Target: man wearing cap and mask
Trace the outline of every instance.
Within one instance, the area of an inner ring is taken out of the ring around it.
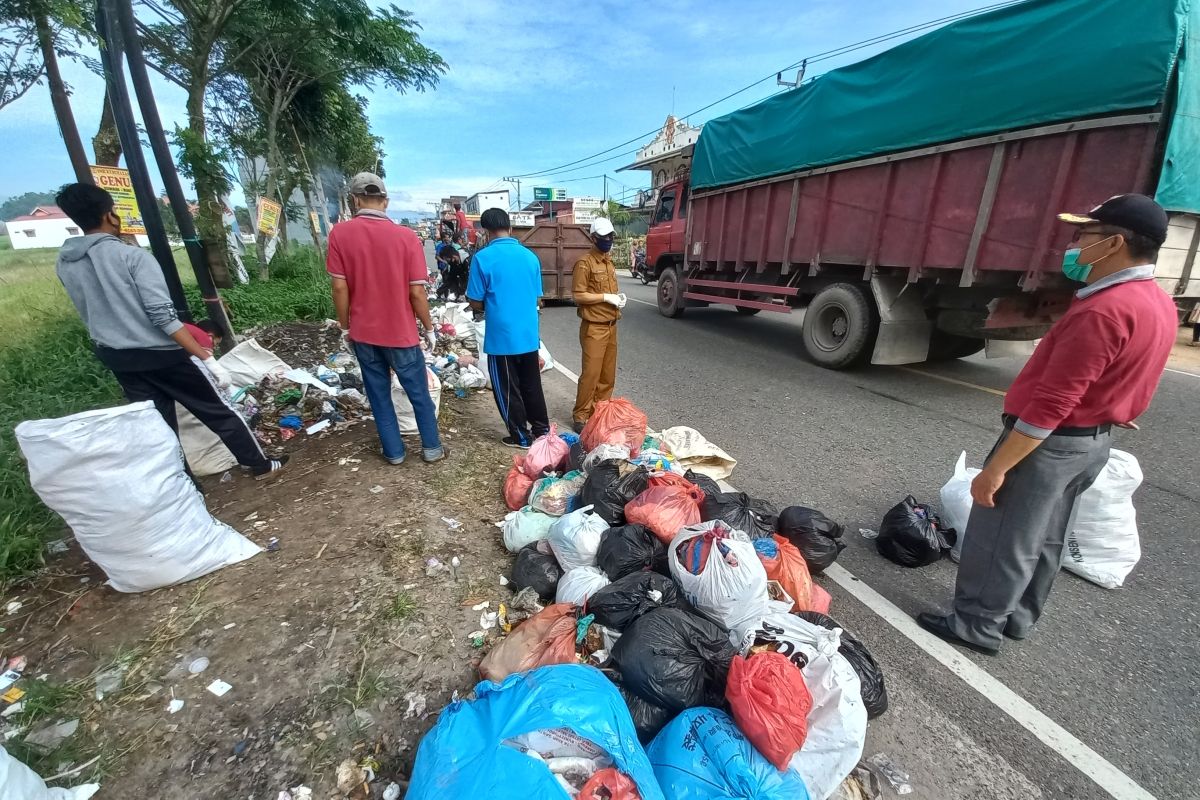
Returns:
[[[422,242],[410,228],[396,224],[384,213],[389,201],[383,179],[366,171],[351,178],[348,189],[354,217],[331,228],[328,241],[327,270],[331,276],[333,300],[341,329],[347,331],[362,371],[364,389],[371,406],[381,444],[383,457],[394,466],[404,462],[406,453],[392,399],[390,374],[394,373],[411,403],[421,439],[423,460],[429,464],[444,459],[447,453],[439,438],[436,409],[428,388],[425,360],[415,320],[421,321],[431,350],[436,341],[427,298],[428,274]]]
[[[1129,427],[1149,407],[1176,336],[1177,317],[1173,301],[1154,281],[1155,260],[1167,233],[1167,215],[1157,203],[1143,195],[1127,194],[1112,198],[1085,214],[1062,214],[1058,218],[1076,227],[1071,246],[1064,254],[1062,270],[1068,279],[1082,283],[1068,312],[1050,329],[1008,391],[1004,405],[1004,430],[972,486],[973,505],[963,544],[952,609],[949,614],[919,613],[918,624],[946,641],[994,656],[1004,638],[1026,639],[1042,612],[1059,567],[1069,518],[1076,499],[1093,483],[1108,461],[1112,426]]]
[[[613,225],[607,218],[599,217],[592,222],[590,233],[594,247],[575,264],[573,274],[573,295],[581,319],[580,334],[582,365],[573,415],[574,429],[579,433],[592,414],[596,403],[610,398],[614,390],[617,360],[617,322],[626,303],[626,296],[619,292],[614,266],[610,254],[615,236]]]

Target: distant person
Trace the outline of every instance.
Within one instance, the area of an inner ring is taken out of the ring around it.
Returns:
[[[60,251],[55,270],[91,336],[98,359],[113,373],[130,402],[151,400],[168,425],[178,433],[175,403],[179,403],[219,437],[239,463],[261,480],[283,468],[289,458],[269,459],[241,415],[227,403],[221,390],[231,384],[228,373],[179,320],[159,263],[143,249],[120,241],[121,219],[107,190],[76,182],[63,187],[55,202],[85,234],[65,241]]]
[[[572,414],[575,432],[580,432],[592,415],[597,402],[610,399],[614,390],[617,361],[617,322],[626,303],[625,295],[619,293],[614,265],[610,254],[616,234],[610,220],[598,216],[591,224],[590,237],[594,247],[575,264],[573,275],[573,295],[581,321],[580,338],[582,353],[582,367],[578,382],[576,403]]]
[[[389,200],[383,179],[365,171],[354,176],[348,185],[354,217],[333,227],[329,235],[327,264],[339,325],[348,333],[361,368],[364,388],[374,416],[384,458],[392,465],[402,464],[407,456],[392,398],[391,373],[395,374],[412,406],[422,444],[422,458],[427,464],[441,461],[448,453],[440,441],[435,405],[429,391],[425,360],[415,320],[421,320],[431,350],[436,341],[427,298],[428,275],[423,247],[412,229],[393,223],[385,213]]]
[[[509,215],[502,209],[490,208],[481,217],[481,225],[490,235],[489,245],[474,255],[466,293],[471,306],[486,314],[485,339],[481,348],[487,353],[489,373],[498,410],[509,432],[501,443],[514,448],[527,449],[534,439],[549,432],[549,420],[540,376],[539,349],[539,307],[542,294],[541,267],[538,257],[512,237]]]
[[[435,247],[435,256],[440,258],[441,252],[445,247],[451,247],[453,244],[453,236],[451,231],[443,229],[441,232],[440,238]]]
[[[443,251],[442,258],[445,265],[441,282],[437,290],[437,296],[443,300],[447,300],[452,297],[456,300],[466,294],[471,257],[468,253],[455,247],[450,247]]]
[[[461,203],[456,202],[452,204],[456,225],[455,234],[465,235],[468,226],[468,222],[464,211],[462,207]]]
[[[988,654],[997,654],[1004,637],[1020,640],[1030,635],[1044,608],[1060,564],[1069,517],[1076,500],[1092,484],[1108,463],[1112,426],[1132,427],[1151,402],[1176,337],[1177,319],[1174,302],[1154,281],[1155,262],[1169,226],[1165,211],[1147,196],[1128,194],[1114,197],[1085,214],[1063,214],[1058,218],[1077,227],[1070,247],[1064,254],[1062,270],[1068,279],[1085,284],[1069,309],[1042,340],[1004,397],[1003,432],[970,489],[974,501],[962,549],[952,609],[949,614],[920,613],[917,623],[940,638]]]
[[[1186,321],[1192,325],[1192,340],[1189,346],[1196,347],[1200,347],[1200,302],[1196,302],[1193,307]]]

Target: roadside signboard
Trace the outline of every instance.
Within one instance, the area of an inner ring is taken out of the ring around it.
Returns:
[[[114,211],[121,219],[122,234],[146,234],[146,229],[133,189],[128,170],[112,167],[91,165],[90,169],[96,185],[108,191],[114,199]]]
[[[510,219],[511,225],[515,228],[530,228],[535,226],[535,214],[531,211],[517,211],[515,212],[510,212]]]
[[[276,202],[260,196],[257,200],[258,217],[256,226],[258,231],[269,237],[274,236],[277,231],[280,217],[282,212],[282,206]]]
[[[567,199],[567,190],[564,188],[540,187],[534,187],[534,201],[563,201]]]

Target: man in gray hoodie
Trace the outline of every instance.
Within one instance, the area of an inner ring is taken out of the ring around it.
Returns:
[[[130,402],[151,400],[170,427],[177,432],[176,401],[194,415],[221,439],[241,465],[250,469],[259,480],[281,469],[288,458],[269,459],[242,417],[226,401],[219,389],[229,385],[229,374],[193,337],[178,318],[161,269],[153,257],[141,248],[124,243],[119,237],[122,222],[115,212],[113,199],[107,191],[84,183],[66,185],[55,198],[59,207],[86,235],[68,239],[61,248],[55,270],[93,339],[97,358],[113,372]]]

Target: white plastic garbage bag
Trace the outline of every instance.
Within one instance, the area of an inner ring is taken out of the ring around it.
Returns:
[[[940,490],[940,500],[943,521],[949,526],[954,528],[958,535],[951,551],[951,560],[958,562],[973,502],[970,491],[973,479],[981,470],[977,468],[967,468],[966,463],[966,451],[962,451],[956,463],[954,473]]]
[[[149,400],[119,407],[89,411],[63,418],[21,422],[16,428],[17,440],[28,464],[31,485],[45,504],[64,518],[87,555],[107,573],[111,586],[120,592],[140,592],[184,582],[249,558],[261,551],[258,546],[210,515],[199,492],[184,471],[178,440]]]
[[[689,469],[717,480],[728,479],[738,462],[722,449],[708,440],[696,430],[685,426],[677,426],[663,430],[660,436],[664,449],[673,454],[685,471]]]
[[[597,553],[602,535],[609,527],[601,517],[591,512],[593,506],[589,505],[558,518],[551,527],[547,540],[562,569],[567,571],[580,567],[595,565]]]
[[[584,606],[590,596],[610,583],[608,576],[602,571],[595,567],[577,567],[566,572],[559,580],[556,591],[555,603],[569,603],[579,606]]]
[[[84,784],[70,789],[62,788],[51,788],[30,768],[0,748],[0,800],[88,800],[100,790],[100,784]]]
[[[413,435],[419,432],[413,408],[406,394],[395,375],[393,373],[391,391],[393,403],[399,423],[400,432],[405,435]],[[426,368],[428,387],[435,406],[435,413],[440,413],[440,400],[442,385],[438,377],[427,365]]]
[[[175,406],[178,423],[178,436],[190,469],[196,475],[201,477],[220,473],[237,466],[237,460],[224,444],[219,437],[177,402]],[[231,381],[230,391],[236,392],[240,389],[257,385],[264,376],[274,373],[281,374],[291,369],[282,359],[263,347],[253,338],[240,343],[229,352],[218,359],[218,363],[229,372]]]
[[[604,461],[613,459],[626,460],[630,458],[630,448],[624,445],[617,445],[606,443],[601,443],[588,453],[583,462],[582,467],[583,472],[588,473],[598,464]]]
[[[727,629],[731,629],[748,619],[758,618],[772,609],[765,569],[747,535],[731,528],[723,522],[716,520],[682,528],[668,546],[668,559],[671,575],[697,611]],[[680,546],[713,530],[724,530],[725,537],[713,542],[699,574],[693,574],[681,562],[678,551]],[[728,554],[722,554],[719,543],[728,548]]]
[[[447,303],[437,315],[434,321],[441,324],[450,324],[455,328],[456,336],[464,336],[471,333],[474,320],[468,304],[464,303]]]
[[[550,527],[557,521],[557,517],[551,516],[527,506],[518,511],[513,511],[506,515],[502,532],[505,547],[512,553],[516,553],[527,544],[544,539],[549,536]]]
[[[541,372],[545,372],[554,368],[555,362],[544,342],[544,341],[539,340],[539,348],[538,353],[541,360]]]
[[[1094,483],[1080,496],[1068,525],[1066,540],[1062,555],[1062,567],[1102,587],[1111,589],[1120,587],[1141,556],[1140,544],[1132,496],[1142,481],[1143,475],[1136,457],[1126,452],[1112,449],[1105,468]]]
[[[831,795],[860,760],[864,748],[867,725],[867,710],[861,698],[861,683],[851,664],[838,652],[842,629],[827,629],[785,612],[774,612],[745,622],[730,631],[732,641],[745,656],[754,645],[767,644],[790,659],[800,668],[814,702],[808,716],[808,733],[803,747],[791,760],[789,767],[801,776],[813,800],[823,800]]]

